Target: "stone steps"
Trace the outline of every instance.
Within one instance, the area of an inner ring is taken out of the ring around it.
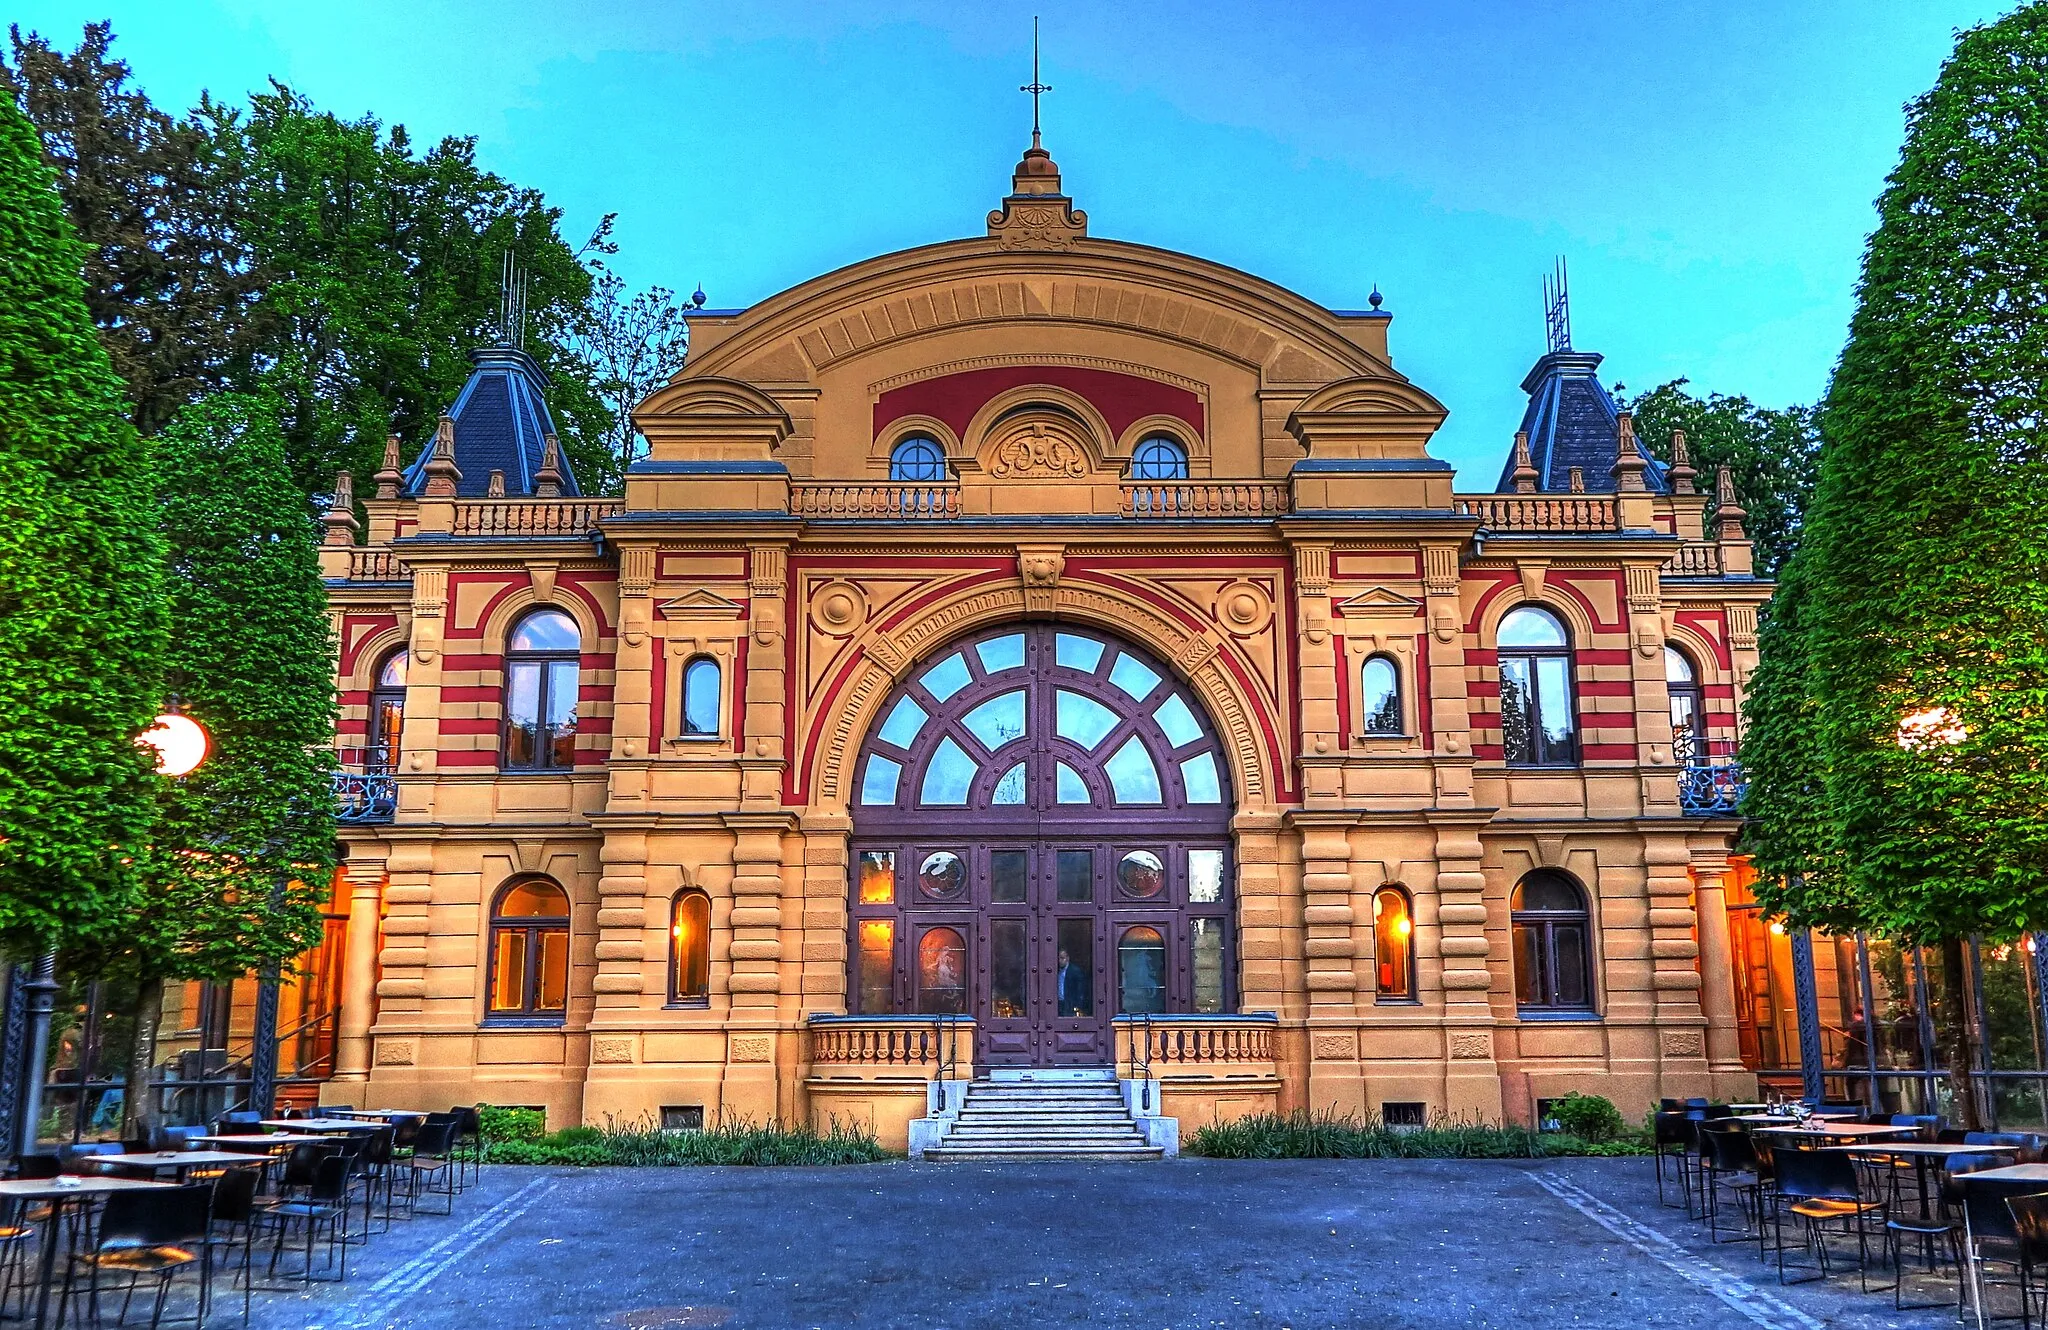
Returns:
[[[1027,1078],[1030,1073],[1006,1073],[976,1081],[967,1086],[959,1113],[943,1136],[924,1150],[923,1158],[934,1161],[983,1162],[1066,1160],[1125,1161],[1163,1158],[1164,1148],[1149,1143],[1124,1106],[1113,1070],[1037,1073],[1046,1079]]]

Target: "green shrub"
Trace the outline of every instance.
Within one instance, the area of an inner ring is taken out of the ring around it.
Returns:
[[[1592,1142],[1604,1142],[1616,1139],[1628,1129],[1622,1114],[1611,1101],[1602,1096],[1582,1094],[1574,1091],[1552,1104],[1552,1116],[1561,1132]]]
[[[545,1136],[545,1115],[540,1109],[496,1106],[479,1104],[477,1108],[481,1135],[483,1139],[494,1144],[504,1142],[537,1142]]]
[[[492,1163],[585,1167],[606,1166],[669,1167],[703,1165],[842,1165],[880,1162],[895,1157],[876,1143],[873,1135],[837,1126],[823,1135],[806,1126],[787,1128],[775,1125],[726,1124],[700,1132],[661,1132],[645,1122],[622,1126],[615,1122],[605,1127],[578,1126],[547,1134],[518,1139],[497,1137],[488,1154]]]
[[[1202,1127],[1183,1143],[1186,1154],[1216,1158],[1265,1159],[1300,1158],[1538,1158],[1571,1155],[1620,1155],[1645,1153],[1647,1148],[1632,1140],[1592,1142],[1568,1133],[1542,1133],[1530,1128],[1464,1121],[1440,1115],[1424,1127],[1389,1128],[1376,1118],[1299,1111],[1286,1115],[1258,1115],[1223,1124]]]

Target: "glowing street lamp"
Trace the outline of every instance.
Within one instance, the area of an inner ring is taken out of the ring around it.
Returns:
[[[190,717],[174,712],[168,712],[157,717],[154,726],[137,737],[136,744],[156,751],[156,773],[170,777],[183,777],[198,768],[210,753],[210,739],[205,729]]]

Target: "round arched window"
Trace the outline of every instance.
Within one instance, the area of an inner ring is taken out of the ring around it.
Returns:
[[[1178,441],[1168,436],[1156,435],[1144,439],[1134,451],[1130,474],[1135,480],[1186,480],[1189,474],[1187,453]]]
[[[543,879],[529,879],[508,885],[497,895],[490,922],[491,948],[488,1010],[493,1015],[559,1018],[566,1009],[570,918],[568,897],[556,883]]]
[[[1403,733],[1403,719],[1398,668],[1392,658],[1383,654],[1374,654],[1364,661],[1361,676],[1361,700],[1364,732],[1369,735],[1399,735]]]
[[[373,774],[395,771],[401,740],[409,653],[402,647],[389,653],[380,664],[371,698],[369,722],[369,747],[365,757],[365,769]]]
[[[1525,604],[1509,612],[1500,623],[1497,636],[1503,758],[1511,766],[1569,766],[1577,762],[1572,686],[1572,657],[1564,626],[1549,610]]]
[[[541,609],[522,618],[509,639],[506,660],[504,766],[510,770],[568,770],[574,762],[580,633],[574,619],[558,609]]]
[[[1413,958],[1414,944],[1412,911],[1407,893],[1399,887],[1384,887],[1376,893],[1373,905],[1375,934],[1376,990],[1379,998],[1406,1000],[1414,998],[1413,977]]]
[[[1583,891],[1573,879],[1555,870],[1536,870],[1518,882],[1510,901],[1517,1002],[1523,1009],[1590,1010],[1592,1003],[1590,917]]]
[[[927,436],[915,435],[905,438],[896,444],[891,453],[889,475],[891,481],[897,483],[937,483],[946,480],[946,465],[943,451],[935,440]]]
[[[1698,674],[1687,654],[1669,645],[1664,649],[1674,753],[1680,764],[1696,764],[1704,761],[1706,755],[1703,699]]]
[[[672,908],[670,985],[670,1002],[682,1004],[699,1004],[708,1000],[710,924],[710,904],[708,896],[702,891],[687,889],[675,896]]]

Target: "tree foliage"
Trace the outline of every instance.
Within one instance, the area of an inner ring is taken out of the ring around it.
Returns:
[[[132,741],[155,714],[162,621],[157,591],[159,559],[147,454],[130,423],[122,386],[95,332],[79,276],[87,257],[65,217],[33,127],[11,102],[0,99],[0,908],[0,948],[18,956],[53,945],[118,913],[131,891],[129,864],[147,838],[153,814],[152,765]]]
[[[643,443],[629,416],[634,406],[671,377],[683,364],[688,339],[683,307],[676,305],[673,290],[658,286],[630,296],[626,284],[603,260],[616,250],[609,237],[613,217],[607,216],[586,248],[592,251],[586,261],[593,274],[593,288],[575,324],[570,348],[587,367],[590,379],[613,420],[603,436],[604,452],[576,472],[583,487],[591,493],[615,493],[621,490],[625,471],[638,456]]]
[[[1683,429],[1693,467],[1709,479],[1720,465],[1730,467],[1738,498],[1746,511],[1744,526],[1754,544],[1759,576],[1774,576],[1797,545],[1802,518],[1817,479],[1820,437],[1813,408],[1796,405],[1781,409],[1761,408],[1743,396],[1714,393],[1701,397],[1687,390],[1687,380],[1680,377],[1636,397],[1631,403],[1638,435],[1667,458],[1672,430]],[[1701,486],[1711,495],[1711,483]]]

